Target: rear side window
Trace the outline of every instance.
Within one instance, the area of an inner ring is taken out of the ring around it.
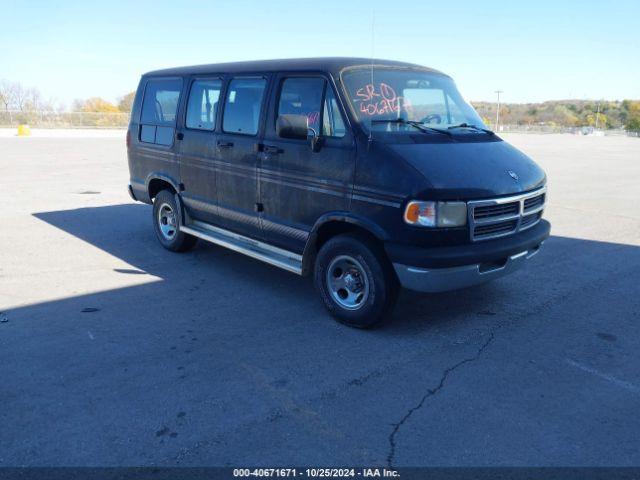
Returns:
[[[255,135],[258,131],[262,102],[266,85],[266,80],[262,78],[237,78],[230,81],[227,96],[225,103],[223,118],[223,131],[231,133],[237,133],[249,135]]]
[[[143,101],[141,117],[141,126],[140,141],[147,143],[153,143],[167,146],[172,144],[175,131],[176,116],[182,83],[182,79],[155,79],[147,81]]]
[[[196,80],[192,85],[187,106],[186,123],[187,128],[207,130],[214,130],[216,116],[221,88],[222,83],[220,79],[213,79],[209,80]]]
[[[278,108],[278,115],[287,114],[293,114],[306,116],[308,120],[308,126],[318,133],[320,122],[320,113],[325,80],[321,78],[287,78],[282,84]]]

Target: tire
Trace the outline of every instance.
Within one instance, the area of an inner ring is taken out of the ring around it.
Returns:
[[[327,309],[338,321],[352,327],[361,328],[370,328],[380,323],[391,311],[397,298],[399,287],[397,278],[390,263],[380,248],[373,242],[363,236],[347,234],[334,237],[322,246],[316,258],[314,273],[314,282]]]
[[[174,193],[168,190],[162,190],[156,195],[153,205],[153,222],[156,235],[162,246],[171,251],[178,252],[183,252],[189,250],[194,247],[198,239],[179,230],[181,214],[180,216]]]

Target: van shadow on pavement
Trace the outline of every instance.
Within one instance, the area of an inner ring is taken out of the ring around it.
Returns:
[[[314,316],[327,316],[313,288],[311,279],[299,277],[237,253],[201,241],[193,251],[181,255],[165,251],[156,240],[151,223],[150,206],[138,204],[117,205],[38,213],[36,217],[113,255],[132,265],[136,269],[114,269],[124,274],[146,273],[161,278],[175,289],[176,301],[200,299],[214,302],[213,291],[219,292],[220,288],[252,293],[248,296],[240,298],[237,307],[244,307],[258,296],[273,298],[273,304],[288,309],[295,303],[310,309]],[[556,264],[555,260],[586,256],[585,270],[593,274],[613,256],[620,258],[623,263],[637,259],[640,249],[636,246],[552,236],[545,244],[540,253],[530,265],[516,274],[495,282],[468,289],[437,294],[425,294],[403,290],[392,319],[383,326],[382,330],[392,329],[394,334],[420,327],[421,319],[426,319],[432,324],[466,313],[489,317],[495,314],[490,308],[493,301],[504,301],[507,294],[501,286],[523,284],[522,291],[527,299],[545,284],[534,274],[550,270],[546,267]],[[180,298],[183,286],[194,283],[199,274],[201,282],[213,282],[217,289],[202,289],[195,283],[189,290],[188,298]]]

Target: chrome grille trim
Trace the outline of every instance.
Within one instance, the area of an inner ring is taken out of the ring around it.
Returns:
[[[545,202],[545,193],[542,194],[535,197],[525,198],[523,206],[525,214],[532,213],[539,211],[540,207],[543,207]]]
[[[507,236],[532,227],[539,222],[546,204],[546,186],[527,193],[506,197],[472,201],[467,202],[468,206],[468,222],[471,241],[482,241]],[[518,212],[504,214],[509,211]],[[525,210],[525,201],[528,206]],[[513,208],[508,204],[514,204]],[[501,208],[489,208],[491,207],[503,207]],[[499,215],[491,215],[495,212]]]

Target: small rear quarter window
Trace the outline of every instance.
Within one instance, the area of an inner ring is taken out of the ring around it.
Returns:
[[[147,143],[154,143],[167,146],[172,144],[175,131],[175,127],[180,94],[182,87],[182,79],[148,79],[145,89],[143,100],[141,116],[141,130],[140,141]]]

